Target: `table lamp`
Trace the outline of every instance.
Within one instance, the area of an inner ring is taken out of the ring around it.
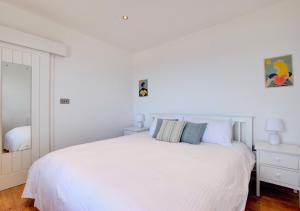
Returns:
[[[266,122],[265,129],[269,134],[269,143],[275,145],[280,144],[281,140],[280,135],[279,133],[284,131],[284,124],[282,120],[277,118],[268,118]]]
[[[136,117],[136,126],[140,128],[143,128],[144,127],[145,115],[140,113],[141,114],[137,114]]]

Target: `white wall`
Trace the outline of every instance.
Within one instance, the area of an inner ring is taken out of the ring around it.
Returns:
[[[121,135],[123,127],[130,125],[132,121],[132,110],[131,83],[131,55],[126,52],[105,43],[59,25],[48,20],[11,6],[4,3],[0,3],[0,24],[47,38],[63,42],[69,47],[69,56],[66,58],[56,57],[55,64],[55,148],[61,148],[67,146]],[[66,97],[71,99],[71,105],[59,105],[59,97]]]
[[[264,130],[265,118],[275,116],[283,118],[286,123],[287,131],[283,134],[284,142],[288,142],[300,144],[300,132],[299,128],[300,114],[300,68],[300,0],[287,0],[250,15],[244,16],[227,23],[213,27],[154,48],[139,53],[134,56],[135,81],[134,98],[134,112],[200,113],[238,115],[250,115],[255,117],[254,128],[254,138],[259,139],[265,139],[267,135]],[[293,53],[295,83],[294,87],[272,88],[264,88],[264,58],[279,56]],[[138,98],[137,83],[138,79],[149,79],[149,97],[143,98]]]

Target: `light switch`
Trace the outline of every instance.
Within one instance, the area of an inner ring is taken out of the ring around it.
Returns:
[[[61,98],[60,100],[60,104],[70,104],[70,99],[66,98]]]

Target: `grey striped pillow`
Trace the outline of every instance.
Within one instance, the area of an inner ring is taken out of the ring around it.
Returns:
[[[156,139],[161,141],[172,142],[180,142],[181,136],[183,132],[186,122],[182,121],[164,120],[163,121],[161,127],[157,135]]]

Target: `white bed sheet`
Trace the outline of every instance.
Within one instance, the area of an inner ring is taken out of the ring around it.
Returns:
[[[157,141],[149,137],[147,132],[128,136],[71,147],[53,152],[36,161],[30,169],[28,179],[23,193],[23,197],[35,199],[35,206],[42,211],[86,211],[117,210],[124,211],[128,210],[167,211],[185,210],[221,211],[244,210],[248,193],[248,187],[251,171],[254,165],[254,155],[244,144],[236,143],[229,147],[211,144],[192,145],[184,143],[169,143]]]

